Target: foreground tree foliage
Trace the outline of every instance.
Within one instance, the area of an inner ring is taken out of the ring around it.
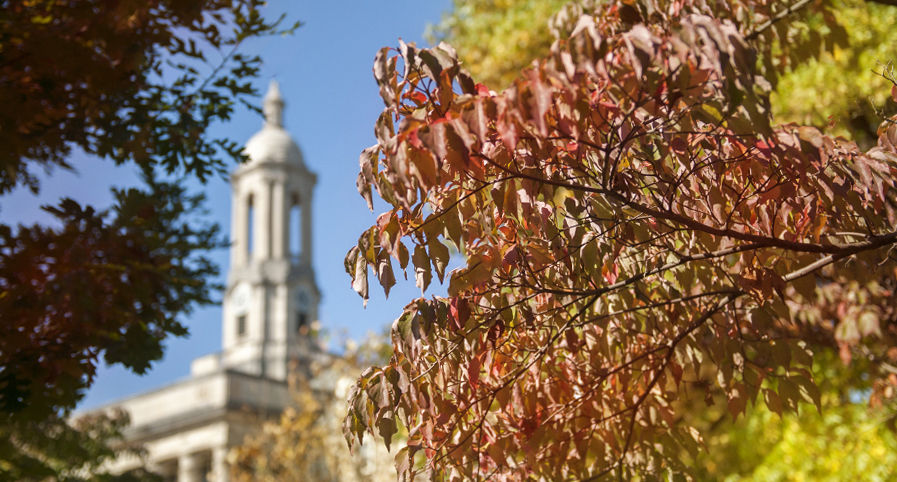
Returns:
[[[61,420],[54,416],[38,422],[29,424],[25,427],[12,427],[8,424],[0,425],[0,453],[4,453],[0,474],[4,480],[26,481],[31,480],[53,480],[70,482],[93,481],[140,482],[162,482],[163,478],[141,468],[122,473],[110,474],[103,465],[120,455],[141,456],[143,452],[142,448],[130,446],[124,440],[123,432],[129,422],[129,415],[119,410],[109,413],[96,413],[80,417],[72,421]]]
[[[120,2],[30,0],[6,5],[0,23],[0,98],[6,107],[0,117],[0,141],[4,147],[0,163],[0,194],[22,184],[38,189],[33,167],[71,167],[66,158],[75,149],[120,163],[134,163],[143,168],[162,166],[170,173],[179,169],[203,179],[213,172],[225,173],[227,156],[238,160],[242,146],[233,140],[206,135],[209,125],[229,118],[236,103],[250,106],[254,91],[250,80],[257,75],[261,59],[239,53],[238,48],[247,39],[291,30],[280,28],[281,19],[266,21],[260,13],[263,0],[243,0]]]
[[[839,370],[840,361],[832,357],[814,357],[814,374],[823,374],[821,396],[824,414],[809,412],[780,416],[763,408],[754,410],[734,424],[724,423],[725,403],[718,394],[713,405],[696,407],[698,414],[689,419],[702,430],[706,452],[694,466],[707,469],[696,476],[704,480],[754,478],[782,480],[892,480],[897,474],[897,462],[885,455],[894,449],[895,436],[888,423],[892,408],[868,406],[858,395],[871,387],[859,382],[863,369]],[[832,0],[830,9],[845,32],[835,35],[825,35],[817,56],[782,74],[770,98],[774,122],[794,121],[819,126],[834,134],[842,134],[866,146],[874,142],[882,114],[894,111],[887,80],[877,73],[896,56],[894,27],[897,9],[885,4],[860,0]],[[454,0],[453,8],[435,28],[435,36],[455,46],[463,66],[479,81],[493,88],[507,85],[534,59],[548,54],[556,26],[564,25],[564,18],[549,18],[545,10],[557,11],[566,1],[517,2]],[[805,35],[821,24],[813,14],[794,19],[785,26],[794,36]],[[844,458],[843,453],[856,453],[856,457]]]
[[[361,442],[366,431],[390,439],[400,425],[409,429],[409,440],[396,454],[397,467],[406,477],[423,468],[436,477],[586,479],[625,475],[696,474],[693,462],[700,456],[707,421],[694,414],[719,400],[733,418],[760,403],[776,414],[795,412],[805,401],[821,409],[822,397],[812,371],[813,354],[831,350],[866,376],[873,404],[891,404],[895,394],[895,263],[890,250],[897,243],[894,175],[897,171],[897,118],[884,119],[876,146],[868,150],[809,126],[773,125],[768,99],[774,82],[784,70],[800,64],[821,39],[792,33],[792,22],[811,15],[826,23],[828,33],[842,30],[826,2],[719,2],[643,0],[580,3],[564,9],[567,36],[499,95],[476,83],[461,68],[452,47],[382,49],[373,68],[386,108],[375,126],[379,143],[362,153],[358,188],[371,206],[374,189],[390,206],[347,255],[346,268],[357,291],[367,299],[369,266],[387,293],[395,283],[394,265],[412,271],[420,289],[446,276],[450,243],[464,254],[463,266],[449,274],[448,297],[412,300],[392,327],[394,354],[387,365],[364,373],[354,388],[344,431],[350,443]],[[882,73],[894,85],[893,71]]]
[[[203,196],[186,194],[182,186],[148,180],[149,193],[136,189],[116,191],[116,203],[110,212],[98,212],[68,199],[47,210],[62,224],[60,228],[38,226],[0,229],[0,286],[4,286],[0,309],[5,321],[0,327],[0,411],[18,421],[43,420],[73,406],[89,383],[100,360],[120,364],[141,374],[163,353],[162,343],[167,335],[185,336],[188,332],[178,319],[198,304],[211,304],[213,286],[207,279],[218,272],[203,251],[226,246],[217,226],[198,224],[196,219],[183,219],[198,214]]]
[[[223,245],[217,226],[200,223],[202,197],[188,194],[179,182],[161,182],[157,177],[207,179],[210,174],[225,172],[226,161],[242,159],[237,142],[209,135],[210,126],[229,119],[236,105],[250,103],[257,94],[251,84],[261,60],[238,52],[245,40],[293,30],[261,15],[262,0],[114,2],[34,0],[5,4],[0,20],[0,99],[5,107],[0,115],[0,194],[24,187],[36,193],[41,189],[35,172],[77,168],[68,160],[74,152],[137,168],[145,180],[145,187],[114,190],[115,205],[105,210],[66,199],[43,208],[55,218],[51,226],[0,226],[0,438],[6,440],[0,454],[0,478],[14,480],[71,478],[74,469],[97,465],[108,453],[101,443],[115,440],[115,429],[83,432],[66,420],[92,382],[98,363],[121,364],[139,374],[162,356],[164,339],[188,334],[180,319],[197,305],[212,303],[215,286],[208,279],[218,272],[206,253]],[[122,419],[110,419],[103,423],[120,428]]]

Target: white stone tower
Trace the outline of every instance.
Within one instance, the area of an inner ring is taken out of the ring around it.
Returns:
[[[145,465],[170,480],[181,482],[228,481],[227,452],[259,427],[259,420],[279,414],[291,401],[286,378],[291,364],[296,361],[299,369],[307,368],[311,359],[328,356],[315,348],[307,334],[311,320],[317,320],[320,296],[312,267],[312,194],[316,178],[306,167],[299,148],[282,126],[283,103],[277,84],[272,82],[264,101],[265,124],[247,143],[245,151],[250,160],[232,173],[232,211],[231,264],[223,306],[223,351],[192,360],[190,378],[96,409],[123,408],[131,415],[131,426],[124,432],[128,441],[145,446],[146,458],[122,456],[109,465],[119,472]]]
[[[307,356],[311,347],[307,337],[310,323],[317,319],[320,297],[312,265],[312,197],[316,176],[305,166],[300,149],[283,127],[283,102],[277,82],[272,81],[263,103],[265,119],[262,129],[249,140],[244,151],[250,160],[232,174],[232,204],[231,265],[223,307],[223,350],[221,360],[223,367],[268,378],[284,380],[290,362]]]

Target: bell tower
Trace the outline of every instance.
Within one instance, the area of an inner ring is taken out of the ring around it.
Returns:
[[[277,82],[272,81],[264,100],[263,109],[265,120],[262,129],[247,142],[244,152],[250,159],[232,173],[232,224],[229,273],[223,306],[223,344],[222,363],[225,367],[274,379],[285,379],[290,361],[308,357],[312,346],[308,337],[311,321],[317,320],[320,297],[312,264],[312,196],[317,177],[305,165],[300,149],[283,127],[283,102]]]

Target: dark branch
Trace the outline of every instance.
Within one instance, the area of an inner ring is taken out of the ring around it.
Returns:
[[[811,0],[801,0],[788,7],[784,10],[757,27],[745,37],[748,40],[753,40],[756,38],[773,25],[778,22],[811,3]]]
[[[773,25],[778,22],[801,9],[811,3],[811,0],[800,0],[768,20],[746,35],[746,40],[753,40]],[[875,3],[890,6],[897,6],[897,0],[864,0],[868,3]]]

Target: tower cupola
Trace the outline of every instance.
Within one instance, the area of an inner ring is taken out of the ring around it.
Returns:
[[[290,362],[299,358],[310,349],[307,335],[310,323],[317,319],[320,297],[312,265],[312,195],[317,176],[306,168],[300,148],[284,128],[283,113],[285,105],[278,84],[273,80],[263,101],[264,123],[260,131],[251,137],[244,150],[249,160],[235,170],[231,177],[232,193],[232,220],[230,268],[224,302],[223,319],[223,362],[233,368],[271,378],[284,378]]]
[[[250,138],[243,152],[249,157],[249,163],[243,167],[259,163],[284,163],[299,166],[305,169],[303,156],[298,146],[283,126],[283,111],[285,104],[276,81],[272,81],[263,103],[263,111],[265,118],[262,129]]]

